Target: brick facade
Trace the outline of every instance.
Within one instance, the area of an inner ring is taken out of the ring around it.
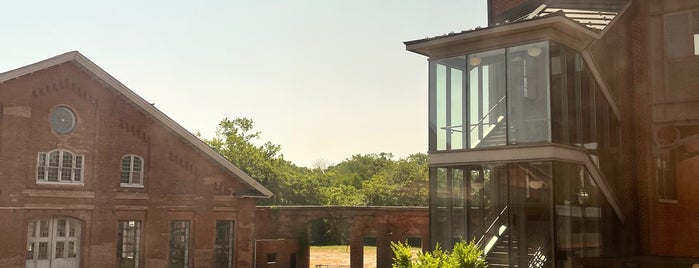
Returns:
[[[0,228],[5,230],[0,248],[0,267],[24,267],[27,254],[28,226],[37,219],[72,219],[80,223],[79,240],[77,251],[80,267],[115,267],[117,263],[117,223],[121,220],[141,221],[140,252],[139,267],[166,267],[169,260],[168,247],[170,222],[176,220],[190,220],[189,267],[213,267],[216,220],[234,220],[235,267],[252,267],[255,198],[239,197],[238,193],[256,192],[255,188],[212,159],[210,154],[201,150],[163,122],[157,116],[146,111],[82,64],[68,60],[41,70],[3,81],[0,85],[0,102],[2,109],[0,120],[0,179],[3,185],[0,191]],[[37,156],[39,152],[48,152],[56,149],[63,149],[84,157],[82,184],[54,183],[37,183]],[[121,157],[129,154],[138,155],[144,159],[143,188],[121,187],[120,182]],[[75,129],[67,134],[59,134],[50,128],[49,113],[57,106],[69,107],[75,114],[77,123]],[[48,260],[54,254],[62,254],[50,244]]]

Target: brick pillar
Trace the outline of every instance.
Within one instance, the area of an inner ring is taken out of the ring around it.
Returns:
[[[352,230],[350,234],[350,268],[363,268],[363,236],[360,232],[356,230]]]

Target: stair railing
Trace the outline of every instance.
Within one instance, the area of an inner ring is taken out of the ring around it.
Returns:
[[[509,207],[506,205],[495,218],[485,231],[484,231],[482,236],[477,240],[477,244],[484,248],[484,255],[488,256],[488,253],[503,233],[506,228],[507,228],[505,224],[502,224],[502,221],[507,221],[507,212]],[[488,239],[486,243],[486,238]]]
[[[506,96],[504,96],[476,123],[468,125],[472,127],[471,128],[468,133],[470,133],[483,123],[484,120],[489,117],[492,112],[506,99]],[[455,132],[459,132],[460,133],[464,131],[459,129],[459,128],[463,128],[463,125],[455,125],[451,126],[445,126],[440,128],[451,133]]]

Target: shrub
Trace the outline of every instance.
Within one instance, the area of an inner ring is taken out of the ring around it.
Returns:
[[[487,263],[483,257],[483,252],[474,241],[467,243],[462,240],[454,245],[454,249],[450,252],[442,249],[438,243],[433,251],[426,251],[418,254],[417,260],[412,260],[412,255],[407,241],[403,243],[399,242],[391,242],[391,248],[394,254],[392,268],[487,268]]]
[[[392,268],[412,268],[412,264],[411,259],[412,255],[410,251],[410,247],[406,241],[405,243],[397,242],[391,242],[391,248],[394,254]]]
[[[482,259],[483,252],[473,240],[468,243],[462,240],[454,245],[454,248],[450,256],[453,263],[453,267],[460,268],[487,268],[487,263],[483,257]]]

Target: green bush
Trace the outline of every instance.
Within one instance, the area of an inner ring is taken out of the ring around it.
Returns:
[[[487,263],[483,256],[483,252],[474,241],[467,243],[463,240],[454,245],[454,249],[451,252],[443,250],[437,243],[434,250],[419,253],[416,260],[412,260],[412,255],[410,251],[410,247],[407,242],[401,243],[392,242],[391,245],[394,255],[392,268],[487,268]]]
[[[453,263],[452,267],[459,268],[486,268],[488,265],[484,258],[482,256],[483,252],[473,240],[468,243],[468,244],[463,240],[454,245],[450,258]]]

